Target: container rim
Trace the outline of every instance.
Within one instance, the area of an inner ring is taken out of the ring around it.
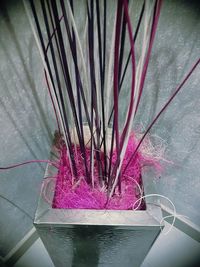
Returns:
[[[40,194],[34,220],[34,225],[50,225],[65,226],[72,227],[76,225],[82,225],[89,226],[87,225],[104,226],[113,226],[122,228],[125,227],[143,227],[141,228],[149,227],[153,228],[157,227],[164,228],[164,223],[161,224],[162,218],[162,213],[160,205],[146,203],[146,210],[105,210],[83,209],[60,209],[52,208],[52,204],[53,200],[56,182],[56,179],[51,179],[51,190],[48,201],[44,198],[42,190]],[[49,164],[47,164],[44,179],[50,176],[52,176],[52,172],[55,173],[55,168]],[[144,190],[146,193],[146,184],[144,179],[143,182]]]

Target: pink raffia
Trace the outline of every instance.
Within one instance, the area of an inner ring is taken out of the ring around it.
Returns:
[[[77,148],[77,152],[75,156],[75,160],[77,165],[78,175],[78,179],[76,179],[72,176],[70,166],[69,160],[66,155],[66,146],[61,147],[59,172],[58,171],[55,191],[52,208],[69,209],[94,209],[101,210],[99,209],[120,210],[129,210],[133,208],[133,204],[141,197],[141,193],[140,189],[142,188],[142,168],[147,165],[153,165],[158,169],[160,164],[154,159],[144,156],[139,150],[128,168],[126,170],[121,178],[121,191],[119,192],[117,187],[112,198],[108,200],[107,189],[99,183],[98,165],[95,159],[94,168],[94,188],[89,185],[86,181],[84,167],[82,163],[82,157],[80,148]],[[129,140],[126,152],[122,166],[122,172],[127,164],[134,150],[136,149],[138,142],[133,133]],[[112,164],[115,164],[117,157],[117,151],[113,152]],[[90,149],[86,149],[86,158],[88,162],[90,159]],[[145,209],[144,203],[141,203],[139,209]],[[103,163],[103,153],[101,153],[102,165]]]

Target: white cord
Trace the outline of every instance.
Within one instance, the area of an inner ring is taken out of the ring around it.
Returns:
[[[163,195],[157,194],[148,194],[146,195],[145,195],[140,198],[136,201],[135,202],[133,205],[133,210],[137,210],[139,207],[139,206],[138,204],[136,208],[134,208],[137,203],[141,201],[139,200],[145,199],[151,197],[157,197],[162,198],[168,201],[171,205],[173,209],[173,215],[170,215],[170,217],[173,217],[173,220],[171,225],[169,229],[166,233],[163,233],[166,235],[171,231],[174,225],[175,221],[178,216],[183,216],[181,215],[177,215],[175,206],[173,202],[167,197]],[[163,220],[169,216],[165,216],[160,222],[160,225],[162,225]]]

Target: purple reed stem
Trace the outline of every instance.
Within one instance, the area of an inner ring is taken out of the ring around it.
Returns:
[[[121,28],[122,10],[122,1],[120,0],[118,1],[117,14],[116,26],[115,35],[115,39],[114,58],[114,82],[113,86],[114,94],[114,126],[116,146],[117,155],[119,156],[119,133],[118,114],[118,101],[119,89],[118,91],[119,83],[118,75],[119,73],[119,50],[120,36]]]
[[[123,173],[125,173],[126,170],[129,165],[130,164],[132,160],[135,156],[141,144],[148,133],[159,118],[164,111],[172,101],[181,89],[185,83],[191,75],[200,62],[200,57],[193,66],[182,82],[177,88],[175,91],[163,107],[157,115],[152,122],[148,127],[146,131],[141,139],[138,144],[133,154],[129,160],[125,168],[124,169]]]
[[[0,170],[6,170],[18,167],[24,165],[32,163],[48,163],[57,168],[59,167],[57,166],[56,165],[56,164],[49,160],[29,160],[31,161],[26,161],[21,163],[12,165],[5,167],[0,167]]]
[[[118,113],[118,109],[119,89],[119,56],[120,36],[121,31],[122,11],[122,0],[118,0],[117,11],[116,20],[115,37],[114,58],[114,71],[113,86],[114,104],[113,108],[114,112],[113,125],[112,133],[111,146],[110,154],[109,167],[108,175],[109,179],[108,184],[108,188],[111,186],[113,173],[115,169],[114,167],[111,173],[112,159],[113,153],[114,137],[115,135],[115,140],[117,157],[118,159],[119,155],[119,130]],[[119,190],[120,188],[120,183],[119,185]]]
[[[136,108],[136,114],[137,112],[139,103],[140,103],[141,96],[143,91],[145,79],[146,78],[146,74],[149,62],[151,52],[154,40],[157,27],[160,14],[161,7],[162,3],[162,0],[157,0],[155,6],[154,15],[151,32],[150,39],[150,41],[146,57],[142,73],[141,78],[140,86],[139,90],[139,94],[137,103]]]
[[[44,70],[45,78],[47,86],[51,100],[53,107],[56,118],[58,129],[60,134],[61,132],[61,131],[60,127],[57,113],[54,101],[52,95],[51,90],[49,84],[49,82],[47,76],[45,68]]]
[[[131,93],[131,97],[128,114],[126,123],[123,131],[122,134],[120,142],[120,152],[121,154],[122,147],[130,122],[133,109],[134,100],[135,78],[135,59],[134,46],[134,42],[132,32],[132,30],[130,18],[128,11],[128,5],[127,0],[123,0],[125,16],[125,19],[127,23],[129,35],[131,50],[132,69],[132,78]]]
[[[124,10],[125,17],[124,15],[124,17],[126,22],[128,26],[129,37],[130,41],[131,51],[132,69],[132,79],[131,92],[131,96],[129,108],[128,113],[127,120],[122,133],[120,141],[120,145],[117,157],[117,159],[113,168],[112,175],[115,175],[115,173],[119,164],[120,160],[120,156],[125,138],[130,122],[133,109],[134,99],[135,80],[135,62],[134,43],[132,31],[131,23],[128,11],[128,5],[127,0],[123,0]]]
[[[52,40],[52,39],[54,36],[57,30],[57,28],[56,26],[53,30],[53,31],[48,41],[45,51],[47,54],[48,49],[50,45],[50,43]],[[60,22],[64,17],[63,14],[59,19]]]

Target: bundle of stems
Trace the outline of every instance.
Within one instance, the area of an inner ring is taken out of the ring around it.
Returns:
[[[147,0],[141,3],[140,16],[130,17],[130,11],[134,6],[134,1],[122,0],[114,1],[85,0],[83,5],[82,1],[46,0],[40,0],[40,10],[36,9],[34,1],[30,0],[32,15],[30,15],[29,6],[24,2],[40,52],[43,62],[46,81],[56,117],[58,130],[62,134],[70,162],[71,172],[75,179],[79,179],[75,156],[76,146],[80,148],[87,183],[94,187],[94,166],[97,166],[99,181],[107,190],[111,197],[116,187],[120,188],[121,180],[124,171],[132,161],[145,137],[162,113],[174,98],[199,63],[199,58],[183,81],[175,90],[173,94],[149,126],[141,139],[126,166],[122,169],[123,162],[131,133],[135,116],[136,116],[143,92],[146,75],[160,15],[162,0]],[[121,91],[123,91],[129,68],[131,76],[126,114],[123,126],[119,126],[120,105],[119,104]],[[108,12],[108,6],[112,1],[114,16],[112,25],[110,25],[111,16]],[[136,58],[135,45],[139,41],[139,54]],[[86,152],[89,148],[90,154],[89,162],[86,157]],[[82,7],[81,13],[76,9],[80,3]],[[116,152],[116,159],[113,163],[113,152]],[[129,54],[125,51],[128,46]],[[84,24],[80,25],[83,19]],[[33,17],[35,23],[32,23]]]

